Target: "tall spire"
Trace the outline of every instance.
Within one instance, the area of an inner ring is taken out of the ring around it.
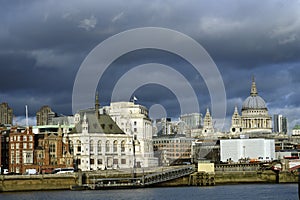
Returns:
[[[210,116],[210,113],[209,108],[207,108],[206,113],[206,115]]]
[[[95,108],[96,116],[99,117],[99,110],[100,106],[99,99],[99,95],[98,91],[96,91],[95,98]]]
[[[234,114],[238,114],[238,110],[237,105],[235,105]]]
[[[257,90],[254,75],[252,78],[252,83],[250,95],[253,96],[257,96],[258,94]]]

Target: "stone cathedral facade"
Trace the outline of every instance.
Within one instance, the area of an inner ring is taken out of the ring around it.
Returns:
[[[252,133],[271,133],[272,131],[272,119],[268,113],[268,109],[265,102],[263,98],[258,95],[258,93],[255,81],[253,77],[252,84],[250,94],[250,96],[244,101],[242,106],[241,115],[239,113],[237,108],[236,106],[233,114],[231,126],[230,131],[232,133],[237,133],[235,134],[241,133],[245,134]]]

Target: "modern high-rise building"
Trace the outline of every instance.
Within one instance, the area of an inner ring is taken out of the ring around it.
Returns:
[[[196,129],[201,127],[201,121],[202,115],[199,113],[192,113],[188,114],[185,114],[180,116],[180,120],[185,123],[186,126],[191,129]]]
[[[171,118],[162,118],[160,119],[156,119],[156,130],[157,132],[153,134],[159,136],[165,135],[169,135],[174,134],[172,130],[172,125]]]
[[[7,102],[6,104],[5,102],[0,104],[0,124],[12,124],[13,120],[13,112],[12,108],[9,107]]]
[[[50,107],[48,106],[42,106],[38,112],[36,114],[37,126],[46,125],[51,125],[52,121],[52,117],[53,119],[56,115],[56,113],[52,111]]]
[[[287,134],[287,118],[282,115],[275,114],[273,117],[273,132],[278,133],[282,133]]]

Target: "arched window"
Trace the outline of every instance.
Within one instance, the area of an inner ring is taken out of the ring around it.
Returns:
[[[99,155],[102,151],[102,149],[101,140],[99,140],[97,146],[97,150]]]
[[[90,142],[90,152],[93,153],[94,151],[94,143],[92,139]]]
[[[106,145],[105,149],[106,147],[106,152],[110,152],[110,142],[108,141],[106,141]]]
[[[125,152],[125,142],[124,139],[121,143],[121,152]]]
[[[113,152],[117,152],[118,147],[117,149],[117,147],[118,143],[116,139],[113,143]]]

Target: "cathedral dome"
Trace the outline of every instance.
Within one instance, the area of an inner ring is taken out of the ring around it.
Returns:
[[[259,96],[258,95],[258,94],[255,81],[254,82],[254,78],[253,78],[251,90],[250,95],[243,103],[242,110],[251,109],[267,109],[265,101]]]
[[[267,109],[265,101],[259,96],[249,96],[244,102],[242,107],[243,111],[245,109]]]

